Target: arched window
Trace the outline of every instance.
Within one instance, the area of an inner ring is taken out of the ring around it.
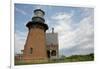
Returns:
[[[56,50],[52,50],[51,55],[52,56],[56,56]]]
[[[33,48],[30,48],[30,54],[32,54],[33,50]]]

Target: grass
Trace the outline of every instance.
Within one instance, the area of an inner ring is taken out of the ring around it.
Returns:
[[[49,62],[45,62],[33,63],[25,63],[21,61],[15,61],[15,65],[24,65],[37,64],[42,64],[55,63],[59,63],[72,62],[76,62],[89,61],[93,61],[94,59],[94,54],[92,53],[93,54],[81,55],[73,55],[68,57],[64,56],[63,56],[59,59],[55,59],[47,61]]]
[[[93,61],[94,59],[94,54],[90,54],[86,55],[74,55],[69,57],[65,57],[64,60],[64,61],[68,62],[72,62],[83,61]]]

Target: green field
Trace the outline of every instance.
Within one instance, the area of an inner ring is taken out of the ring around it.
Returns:
[[[39,63],[24,63],[20,61],[15,61],[15,65],[23,65],[36,64],[41,64],[54,63],[63,63],[67,62],[65,63],[70,62],[76,62],[89,61],[93,61],[94,59],[94,54],[92,53],[93,54],[81,55],[73,55],[68,57],[64,56],[63,56],[59,59],[50,60],[47,62],[42,63],[44,62],[40,63],[42,62]]]
[[[64,57],[63,60],[63,61],[67,62],[71,62],[84,61],[93,61],[94,59],[94,54],[90,54],[86,55],[73,55],[68,57]]]

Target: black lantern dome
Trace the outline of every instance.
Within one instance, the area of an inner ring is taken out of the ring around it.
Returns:
[[[42,29],[44,29],[45,32],[48,28],[48,26],[49,25],[45,24],[45,19],[44,18],[45,12],[44,11],[40,9],[36,9],[35,11],[34,9],[34,14],[32,18],[32,21],[30,21],[25,25],[30,29],[31,28],[38,27]]]
[[[36,9],[35,11],[34,9],[34,16],[32,17],[32,21],[35,22],[39,22],[44,23],[45,22],[44,18],[45,12],[44,11],[40,9]]]
[[[35,11],[34,9],[34,15],[37,17],[42,17],[46,14],[45,13],[44,11],[40,9],[36,9]]]

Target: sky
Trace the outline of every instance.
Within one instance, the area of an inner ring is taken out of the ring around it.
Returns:
[[[28,33],[28,28],[27,30],[26,24],[30,21],[31,21],[33,15],[34,15],[33,11],[36,9],[41,9],[45,11],[45,17],[44,15],[45,21],[45,23],[48,24],[49,28],[50,29],[45,32],[48,32],[46,33],[51,32],[51,28],[53,27],[55,32],[58,33],[59,45],[59,54],[62,55],[68,56],[75,55],[94,53],[94,10],[93,8],[85,7],[80,7],[64,6],[60,6],[44,5],[28,4],[17,4],[17,2],[14,6],[14,26],[15,30],[14,32],[15,34],[14,39],[15,37],[15,42],[14,53],[16,54],[21,53],[21,50],[25,48],[24,47]]]

